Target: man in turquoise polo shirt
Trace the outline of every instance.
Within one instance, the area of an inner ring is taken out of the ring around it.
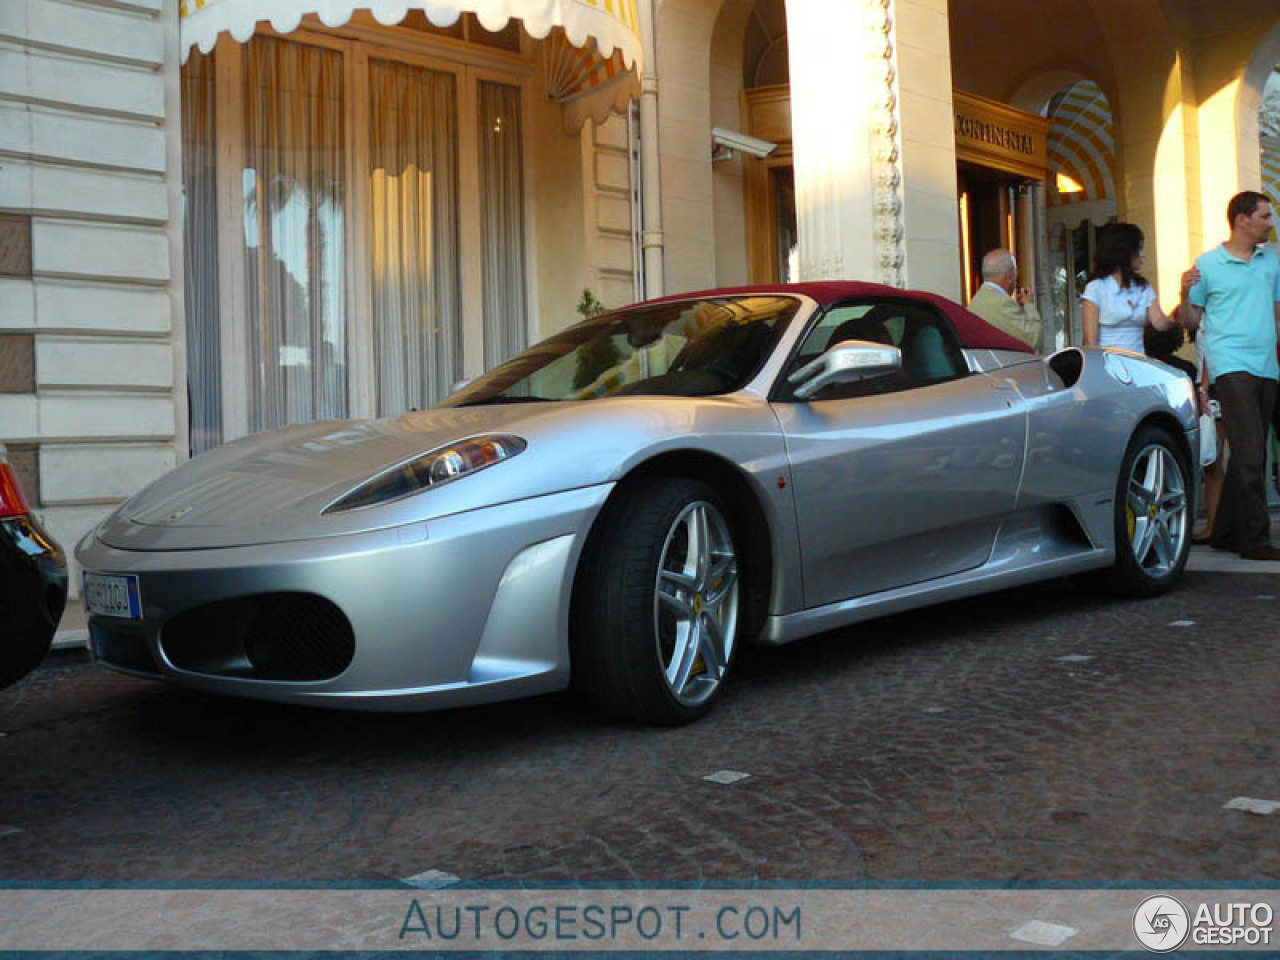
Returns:
[[[1240,553],[1246,559],[1280,561],[1280,549],[1271,545],[1265,483],[1266,441],[1277,393],[1277,329],[1280,325],[1280,263],[1273,253],[1259,248],[1272,230],[1271,201],[1260,192],[1246,191],[1233,197],[1228,206],[1229,240],[1199,257],[1195,265],[1200,277],[1188,291],[1185,282],[1181,315],[1192,333],[1203,319],[1205,327],[1204,347],[1207,365],[1221,406],[1230,456],[1222,498],[1210,538],[1211,547]]]

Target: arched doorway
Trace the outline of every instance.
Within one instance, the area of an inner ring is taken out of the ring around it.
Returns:
[[[778,145],[767,158],[746,157],[743,161],[743,187],[748,246],[748,271],[751,282],[789,282],[796,279],[797,228],[790,109],[789,64],[784,0],[756,0],[747,22],[742,44],[743,112],[747,134]]]
[[[1043,109],[1049,120],[1048,149],[1050,175],[1046,187],[1046,209],[1048,276],[1052,306],[1052,332],[1058,347],[1082,342],[1080,297],[1090,270],[1098,228],[1117,219],[1116,157],[1111,106],[1104,92],[1093,80],[1082,79],[1055,93]]]

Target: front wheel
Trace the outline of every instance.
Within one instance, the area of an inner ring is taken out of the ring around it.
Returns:
[[[1114,586],[1119,592],[1136,596],[1156,596],[1171,589],[1181,574],[1186,562],[1190,545],[1190,475],[1184,455],[1166,431],[1147,425],[1134,435],[1123,459],[1117,485],[1115,529],[1116,541],[1116,561],[1112,573]]]
[[[657,477],[643,480],[621,492],[588,551],[575,588],[572,659],[575,686],[601,710],[623,718],[665,725],[684,724],[706,714],[721,690],[737,650],[740,583],[738,554],[725,508],[713,489],[703,482],[684,478]]]

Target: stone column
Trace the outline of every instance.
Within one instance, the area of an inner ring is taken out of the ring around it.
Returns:
[[[841,278],[871,280],[897,286],[916,286],[958,298],[960,251],[946,0],[787,0],[787,12],[800,269],[800,279]]]
[[[872,7],[863,0],[834,4],[817,0],[791,0],[786,5],[790,65],[791,105],[798,234],[798,279],[882,279],[877,264],[872,152],[877,142],[886,138],[874,126],[872,98],[888,95],[882,80],[876,83],[871,55],[878,50],[872,24]],[[895,273],[899,263],[890,252],[889,261]],[[893,219],[900,219],[900,209],[889,211]]]

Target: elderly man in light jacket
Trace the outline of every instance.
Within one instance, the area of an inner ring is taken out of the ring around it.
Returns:
[[[1010,335],[1026,343],[1036,352],[1041,352],[1043,328],[1040,316],[1027,289],[1016,287],[1017,267],[1013,254],[1006,249],[998,248],[987,253],[982,260],[983,283],[968,305],[970,311]]]

